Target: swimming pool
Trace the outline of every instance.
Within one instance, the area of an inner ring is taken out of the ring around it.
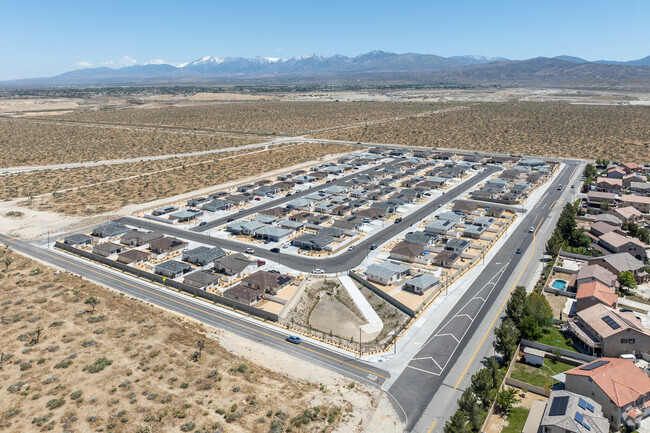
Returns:
[[[566,289],[567,281],[559,279],[557,279],[552,283],[552,287],[559,290],[564,290]]]

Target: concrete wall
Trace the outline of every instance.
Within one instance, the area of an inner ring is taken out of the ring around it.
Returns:
[[[349,275],[353,279],[358,282],[389,303],[394,306],[401,311],[410,316],[415,318],[415,311],[398,301],[369,282],[355,273],[350,270]]]

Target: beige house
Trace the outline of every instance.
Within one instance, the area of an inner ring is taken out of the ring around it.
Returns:
[[[619,430],[623,425],[633,429],[638,428],[641,420],[649,414],[650,398],[650,378],[630,360],[617,358],[603,358],[564,372],[566,379],[566,390],[578,394],[591,398],[602,407],[603,416],[607,418],[614,430]]]
[[[623,207],[613,209],[611,213],[616,216],[620,219],[625,223],[635,223],[641,221],[643,218],[643,214],[636,209],[635,207],[631,206]]]
[[[621,202],[626,206],[632,206],[640,212],[644,214],[650,213],[650,197],[645,196],[633,195],[623,195],[621,198]]]
[[[568,322],[568,328],[585,348],[594,355],[611,356],[619,356],[623,354],[637,354],[648,351],[650,347],[650,332],[633,313],[625,313],[597,302],[597,304],[578,312],[575,319]]]
[[[638,259],[643,258],[646,254],[647,245],[636,238],[622,235],[614,231],[602,235],[599,239],[599,244],[608,250],[614,253],[628,253]]]

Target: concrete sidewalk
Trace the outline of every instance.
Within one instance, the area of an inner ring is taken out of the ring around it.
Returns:
[[[356,285],[348,275],[339,277],[339,280],[350,295],[368,323],[361,326],[361,329],[367,334],[372,334],[380,332],[383,327],[383,323],[375,311],[363,295],[359,290]]]

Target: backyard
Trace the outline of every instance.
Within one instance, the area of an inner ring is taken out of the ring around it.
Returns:
[[[531,385],[550,390],[553,383],[552,376],[566,371],[574,367],[574,366],[558,361],[554,361],[549,359],[545,359],[544,364],[540,367],[531,366],[522,362],[516,362],[513,367],[510,374],[510,378],[527,383]]]

